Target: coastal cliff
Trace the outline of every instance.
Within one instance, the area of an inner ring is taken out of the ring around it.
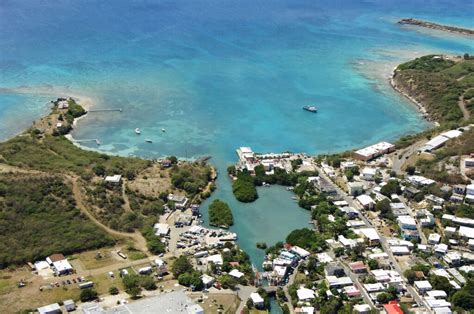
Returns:
[[[463,28],[446,25],[439,24],[421,20],[410,18],[406,18],[399,21],[398,20],[398,24],[409,25],[411,25],[426,28],[443,31],[461,34],[466,35],[474,35],[474,30],[466,28]]]

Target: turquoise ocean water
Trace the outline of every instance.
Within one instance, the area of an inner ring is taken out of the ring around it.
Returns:
[[[259,189],[261,198],[253,204],[240,204],[233,199],[225,168],[236,160],[235,149],[240,146],[251,146],[255,151],[276,152],[287,150],[314,153],[335,152],[365,145],[381,140],[393,140],[402,135],[428,127],[413,106],[390,89],[386,81],[392,66],[417,54],[474,52],[472,39],[398,26],[395,22],[402,17],[413,17],[473,28],[474,1],[296,1],[229,1],[225,0],[187,1],[56,1],[0,0],[0,138],[5,139],[20,131],[48,109],[46,103],[59,94],[75,93],[91,97],[98,108],[122,107],[123,113],[91,113],[72,134],[76,139],[97,138],[104,144],[97,149],[115,154],[157,157],[173,154],[182,157],[213,155],[212,161],[220,172],[219,187],[212,199],[218,197],[230,203],[237,223],[232,229],[239,233],[241,246],[249,252],[256,265],[260,266],[263,256],[255,247],[255,242],[264,241],[270,244],[282,239],[293,229],[307,226],[309,215],[292,201],[290,193],[279,187]],[[300,107],[314,102],[320,110],[316,115],[305,112]],[[133,131],[137,126],[143,130],[139,138]],[[153,139],[153,144],[144,143],[145,138]]]

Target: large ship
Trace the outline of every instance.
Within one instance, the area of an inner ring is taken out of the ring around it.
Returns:
[[[311,112],[315,113],[317,112],[317,108],[314,106],[307,105],[303,107],[303,109]]]

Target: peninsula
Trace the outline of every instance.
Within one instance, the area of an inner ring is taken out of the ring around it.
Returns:
[[[452,26],[439,24],[431,22],[416,19],[412,18],[406,18],[399,21],[398,22],[399,24],[408,25],[412,25],[425,28],[426,28],[454,33],[456,33],[466,35],[470,35],[470,36],[474,35],[474,31],[473,29],[463,28]]]

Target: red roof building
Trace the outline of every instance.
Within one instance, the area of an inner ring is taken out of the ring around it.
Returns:
[[[394,301],[391,301],[387,304],[383,305],[384,308],[386,313],[389,314],[403,314],[403,312],[400,307],[397,301],[393,300]]]

